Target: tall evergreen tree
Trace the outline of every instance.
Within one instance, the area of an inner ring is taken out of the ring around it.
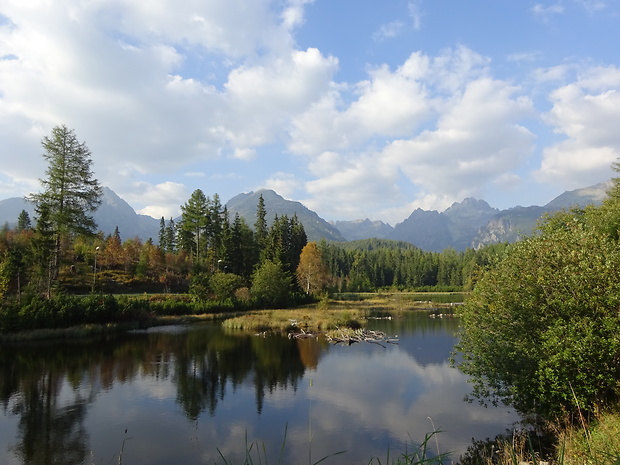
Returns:
[[[206,245],[205,237],[209,219],[208,214],[208,199],[200,189],[196,189],[192,194],[190,198],[185,204],[181,206],[182,214],[181,221],[179,227],[179,246],[187,251],[191,252],[196,261],[200,264],[206,253]]]
[[[31,254],[33,262],[33,272],[32,281],[38,290],[44,292],[48,297],[51,295],[52,281],[52,266],[54,243],[55,244],[53,227],[49,218],[48,208],[46,204],[42,204],[39,211],[35,230],[35,234],[31,243]]]
[[[165,234],[166,252],[174,252],[176,249],[176,226],[173,218],[170,218],[166,227]]]
[[[260,252],[265,248],[268,232],[268,227],[266,219],[266,209],[264,200],[262,194],[259,197],[257,208],[256,221],[254,225],[255,237],[256,242],[260,255]]]
[[[31,228],[31,221],[28,213],[24,210],[22,210],[19,215],[18,217],[17,224],[17,230],[19,231],[23,231],[27,230]]]
[[[159,231],[158,238],[159,247],[163,250],[165,251],[167,249],[166,238],[166,223],[164,218],[163,215],[160,219]]]
[[[45,212],[54,240],[50,270],[50,283],[57,279],[60,261],[61,238],[65,236],[77,233],[84,234],[93,234],[96,225],[91,214],[100,203],[102,189],[99,183],[93,176],[91,169],[92,160],[90,151],[84,142],[79,142],[73,130],[69,130],[66,126],[62,125],[53,128],[51,137],[43,137],[42,144],[45,151],[43,157],[49,163],[46,172],[47,177],[40,180],[44,191],[28,197],[34,203],[39,217]]]

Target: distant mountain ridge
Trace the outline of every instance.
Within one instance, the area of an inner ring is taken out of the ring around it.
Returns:
[[[149,216],[137,214],[132,207],[109,188],[103,186],[101,203],[93,215],[99,231],[107,235],[113,234],[117,226],[123,240],[137,237],[144,241],[150,238],[157,242],[159,234],[159,221]],[[35,217],[35,209],[33,204],[21,197],[17,197],[0,201],[0,223],[13,226],[17,223],[17,219],[22,210],[28,212],[34,227]]]
[[[380,221],[381,227],[377,227],[377,222],[365,221],[340,221],[332,223],[340,229],[347,240],[356,240],[374,237],[409,242],[426,251],[440,252],[450,247],[460,251],[500,242],[514,242],[532,234],[537,223],[543,214],[577,206],[596,205],[603,201],[612,182],[608,181],[593,186],[564,192],[544,206],[516,207],[501,211],[491,207],[483,200],[468,198],[461,202],[457,202],[443,212],[432,211],[417,209],[405,220],[393,227]],[[378,231],[382,235],[375,235]]]
[[[501,211],[492,207],[483,200],[468,198],[454,204],[442,212],[416,209],[407,219],[393,227],[381,221],[364,220],[327,222],[316,213],[298,202],[285,199],[272,190],[267,189],[236,195],[225,204],[232,219],[237,212],[251,228],[256,221],[258,198],[263,195],[269,225],[276,215],[297,216],[306,231],[309,241],[318,241],[324,239],[337,242],[351,241],[374,238],[406,242],[427,251],[440,252],[448,247],[459,251],[499,242],[513,242],[530,235],[543,214],[571,207],[602,203],[613,182],[609,181],[597,185],[565,192],[544,206],[516,207]],[[136,237],[144,241],[151,238],[157,243],[159,232],[159,220],[136,212],[132,207],[109,188],[103,188],[102,203],[93,215],[100,231],[107,235],[112,234],[117,226],[123,240]],[[34,205],[21,198],[10,198],[0,201],[0,224],[14,226],[21,211],[26,210],[34,223],[35,218]]]
[[[299,220],[303,225],[309,241],[317,241],[324,239],[343,243],[345,239],[337,228],[330,224],[313,211],[309,209],[299,202],[287,200],[282,197],[272,190],[266,189],[262,189],[255,192],[245,193],[236,196],[229,200],[226,204],[230,217],[233,218],[237,212],[252,229],[256,221],[257,209],[260,196],[262,196],[264,201],[266,214],[266,220],[268,224],[272,223],[275,216],[282,216],[286,215],[290,218],[296,215]]]

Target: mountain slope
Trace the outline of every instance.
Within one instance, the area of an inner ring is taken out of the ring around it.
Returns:
[[[484,245],[500,242],[514,242],[532,234],[544,214],[574,207],[583,207],[589,205],[600,205],[606,197],[608,189],[612,186],[612,180],[587,187],[564,192],[542,207],[536,206],[524,207],[518,206],[501,212],[494,216],[489,223],[479,229],[472,242],[472,247],[477,248]]]
[[[392,240],[409,242],[424,250],[438,252],[450,246],[452,239],[449,229],[449,219],[442,214],[436,211],[427,211],[418,208],[404,221],[396,225],[393,231],[387,238]]]
[[[383,239],[388,237],[392,233],[394,228],[388,224],[381,221],[372,221],[368,219],[363,220],[341,221],[330,222],[341,234],[348,241],[372,238]]]
[[[159,234],[159,221],[149,216],[137,214],[132,207],[109,188],[103,187],[101,203],[97,210],[92,214],[97,226],[97,230],[103,232],[106,236],[114,233],[117,226],[123,240],[136,237],[144,241],[151,238],[156,242]],[[28,213],[34,226],[35,221],[35,210],[33,204],[20,197],[16,197],[0,201],[0,222],[3,224],[7,223],[12,227],[17,224],[17,218],[23,209]]]
[[[611,188],[613,183],[610,179],[609,181],[597,184],[593,186],[567,191],[563,193],[545,205],[546,209],[556,210],[561,209],[566,209],[575,206],[585,206],[590,204],[599,205],[606,197],[607,191]]]
[[[279,216],[287,215],[289,218],[296,214],[298,219],[303,225],[309,241],[318,241],[322,239],[341,242],[345,240],[339,231],[333,226],[303,205],[299,202],[287,200],[282,197],[272,190],[263,189],[255,192],[240,194],[229,200],[226,204],[226,206],[232,219],[237,212],[252,229],[256,221],[256,215],[259,198],[262,194],[265,205],[267,223],[271,224],[276,214]]]

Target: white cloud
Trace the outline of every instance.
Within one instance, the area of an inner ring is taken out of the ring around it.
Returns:
[[[604,68],[597,67],[584,71],[579,79],[554,91],[550,97],[553,106],[545,118],[546,122],[554,128],[554,132],[564,136],[564,140],[545,148],[540,169],[536,173],[537,179],[542,182],[552,182],[567,188],[574,188],[597,182],[605,178],[605,173],[611,174],[610,169],[611,164],[620,158],[620,134],[617,128],[617,123],[620,119],[620,70],[614,67]]]
[[[404,29],[405,25],[402,21],[397,20],[383,25],[373,34],[373,40],[380,42],[384,40],[396,37],[401,34]]]
[[[289,0],[288,5],[284,10],[281,16],[283,24],[286,29],[293,29],[302,25],[304,21],[304,6],[314,2],[314,0]]]
[[[288,199],[295,198],[301,183],[293,174],[281,172],[275,173],[263,183],[263,188],[273,190],[283,197]]]
[[[372,36],[373,40],[380,42],[400,36],[406,29],[407,25],[404,21],[399,19],[381,25],[378,30],[375,31]],[[417,32],[421,28],[423,15],[419,0],[413,0],[408,2],[407,9],[411,22],[410,27]]]
[[[190,194],[184,185],[172,182],[166,182],[155,185],[143,183],[139,184],[129,191],[116,191],[121,197],[133,205],[146,205],[137,211],[139,214],[148,215],[157,218],[163,217],[167,219],[173,217],[177,217],[180,213],[180,205],[184,204],[189,198]]]
[[[542,52],[538,51],[529,51],[525,52],[514,53],[507,56],[507,61],[520,62],[534,62],[540,60],[542,57]]]
[[[380,158],[375,154],[368,154],[347,157],[325,152],[317,161],[317,165],[325,164],[321,169],[323,174],[316,179],[305,184],[306,191],[312,196],[303,202],[310,208],[320,210],[324,216],[330,219],[355,219],[373,216],[368,213],[383,205],[400,197],[397,182],[398,174],[394,166],[383,164]]]
[[[228,126],[232,132],[231,141],[234,145],[249,146],[260,145],[272,141],[290,118],[320,98],[329,88],[332,76],[337,69],[338,61],[332,57],[325,57],[316,49],[311,48],[305,51],[293,51],[287,56],[274,58],[262,64],[240,67],[232,71],[225,86],[227,93],[226,99],[229,106],[229,117]]]
[[[241,160],[251,160],[256,158],[257,154],[255,149],[239,147],[234,150],[233,157],[234,158]]]
[[[602,10],[606,8],[607,6],[607,2],[600,0],[574,0],[579,4],[581,4],[584,8],[590,12],[594,12]]]
[[[242,188],[265,183],[284,195],[308,197],[308,205],[332,219],[357,218],[388,212],[390,222],[403,220],[395,215],[417,206],[440,209],[463,196],[513,187],[523,181],[525,163],[533,152],[534,137],[524,123],[532,120],[533,100],[554,85],[550,110],[543,121],[557,133],[553,145],[543,137],[538,139],[545,152],[536,179],[582,184],[609,169],[608,160],[618,156],[619,146],[613,123],[618,120],[618,69],[600,67],[587,72],[570,57],[548,62],[549,49],[541,45],[542,53],[511,43],[511,50],[527,50],[500,60],[501,76],[510,76],[513,68],[526,69],[533,60],[539,68],[526,80],[514,75],[514,81],[539,87],[523,91],[509,78],[495,79],[492,60],[461,44],[433,54],[410,50],[413,44],[395,41],[395,53],[376,58],[379,45],[356,55],[333,56],[319,47],[314,24],[305,25],[309,0],[163,0],[155,4],[135,0],[49,1],[4,0],[0,20],[0,141],[11,162],[0,165],[0,194],[22,195],[38,188],[38,179],[44,175],[40,141],[57,123],[69,126],[91,149],[97,178],[142,210],[158,217],[186,201],[190,190],[204,179],[213,191],[236,184]],[[383,38],[422,28],[423,15],[437,14],[430,3],[409,0],[401,18],[379,31]],[[530,11],[540,17],[561,19],[579,11],[600,9],[603,3],[595,0],[536,3]],[[299,157],[293,165],[306,170],[284,174],[272,155],[279,151]],[[407,59],[395,59],[408,49]]]
[[[517,95],[517,89],[501,81],[484,78],[470,82],[460,98],[452,100],[438,120],[436,129],[425,131],[410,139],[393,141],[384,151],[384,161],[399,166],[412,183],[422,187],[427,192],[442,192],[445,197],[438,209],[445,207],[447,202],[458,201],[467,196],[479,195],[487,184],[522,164],[532,154],[534,138],[533,134],[518,123],[532,112],[531,100]]]
[[[342,92],[335,89],[294,123],[290,150],[308,157],[308,167],[316,179],[307,183],[306,188],[313,198],[308,204],[319,205],[333,217],[359,218],[369,216],[365,212],[382,204],[382,212],[392,223],[403,219],[395,216],[403,211],[393,205],[417,206],[442,210],[467,196],[484,194],[484,190],[521,165],[533,153],[534,135],[519,122],[533,115],[533,105],[530,99],[520,94],[520,89],[510,84],[487,76],[488,60],[461,46],[432,58],[416,52],[394,72],[384,66],[369,71],[370,79],[356,84],[357,98],[347,106]],[[416,186],[415,198],[406,198],[407,186]]]
[[[429,69],[428,58],[420,53],[415,53],[398,69],[392,71],[385,65],[369,70],[369,79],[347,88],[332,87],[331,91],[325,94],[306,111],[292,120],[290,150],[295,153],[309,155],[320,153],[329,150],[348,150],[359,147],[374,137],[391,137],[408,134],[422,123],[429,113],[429,100],[420,78],[427,75]],[[356,98],[346,107],[347,91],[351,91]]]
[[[534,15],[546,21],[550,16],[555,15],[563,14],[565,12],[565,8],[562,4],[558,3],[546,6],[537,2],[531,9]]]
[[[559,65],[543,68],[536,69],[533,74],[535,81],[540,83],[551,82],[561,82],[565,80],[569,74],[573,67],[573,66],[566,64]]]
[[[422,3],[418,0],[413,0],[408,3],[409,14],[412,20],[412,25],[415,30],[420,30],[422,23],[422,19],[423,15],[422,10],[420,4]]]

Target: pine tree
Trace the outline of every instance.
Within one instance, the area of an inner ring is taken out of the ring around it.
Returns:
[[[28,213],[24,210],[22,210],[19,215],[18,217],[17,224],[17,230],[19,231],[23,231],[31,229],[31,221]]]
[[[176,226],[174,221],[171,217],[166,227],[165,234],[166,252],[174,252],[176,249]]]
[[[167,251],[166,234],[166,223],[164,218],[163,215],[160,219],[160,221],[158,239],[159,246],[163,251]]]
[[[209,200],[200,189],[196,189],[192,194],[190,198],[185,204],[181,206],[182,216],[179,228],[179,235],[180,247],[190,252],[199,264],[200,264],[206,253],[206,248],[205,237],[209,219],[208,214]]]
[[[261,193],[258,203],[257,208],[256,221],[254,225],[255,238],[259,252],[260,253],[263,249],[265,247],[268,233],[268,228],[266,218],[266,213],[265,202]]]
[[[98,181],[93,177],[91,153],[85,143],[79,142],[73,130],[62,125],[53,128],[51,137],[43,137],[42,145],[45,150],[43,156],[49,165],[46,171],[47,178],[40,180],[44,192],[30,195],[29,200],[33,202],[39,218],[44,212],[55,242],[51,255],[50,273],[48,291],[51,287],[51,283],[57,279],[60,261],[61,238],[73,234],[92,234],[97,227],[91,214],[100,203],[102,189]]]

